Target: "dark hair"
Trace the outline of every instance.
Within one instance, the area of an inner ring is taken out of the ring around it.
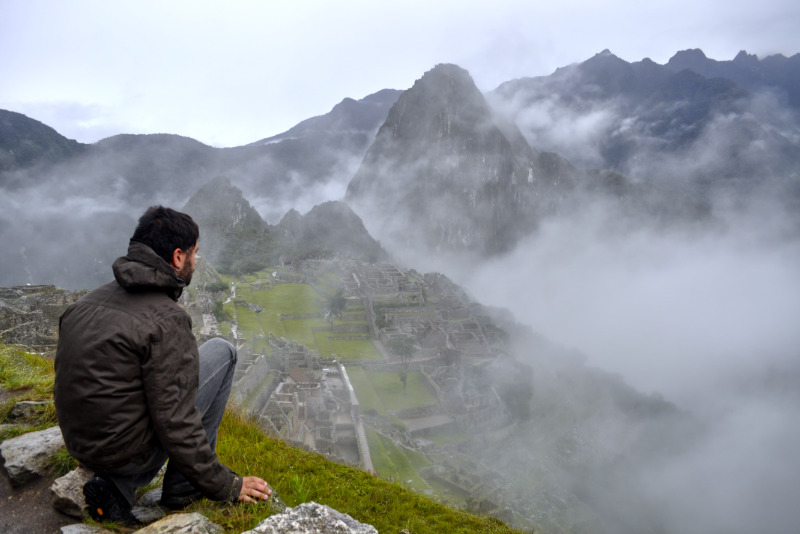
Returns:
[[[140,218],[136,229],[131,240],[145,244],[154,250],[158,256],[170,263],[175,249],[179,248],[184,251],[191,249],[197,242],[199,238],[199,227],[189,215],[161,206],[154,206],[149,208]]]

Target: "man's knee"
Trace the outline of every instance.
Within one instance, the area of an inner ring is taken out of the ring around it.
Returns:
[[[237,359],[237,352],[235,346],[223,338],[218,337],[210,339],[203,344],[199,349],[201,359],[211,359],[223,361],[228,360],[230,361],[230,365],[235,366]]]

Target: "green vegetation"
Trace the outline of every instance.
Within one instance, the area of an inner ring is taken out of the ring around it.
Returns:
[[[423,454],[396,446],[392,439],[382,435],[374,430],[368,428],[366,432],[371,454],[375,453],[374,467],[379,477],[388,478],[416,491],[423,491],[431,488],[418,472],[417,469],[431,464]]]
[[[398,410],[423,407],[437,404],[439,400],[429,391],[424,379],[419,371],[409,371],[407,379],[407,391],[404,391],[404,387],[397,379],[397,373],[389,371],[364,371],[380,399],[383,406],[392,410]],[[360,394],[357,389],[356,394],[360,400]]]
[[[401,383],[397,380],[396,373],[389,371],[369,371],[357,366],[348,366],[347,372],[363,412],[367,413],[372,410],[379,416],[389,418],[389,410],[398,410],[436,405],[438,401],[428,389],[421,374],[416,371],[409,373],[408,380],[408,394],[403,394]]]
[[[367,339],[331,339],[329,330],[320,332],[315,332],[315,343],[321,355],[335,357],[344,361],[363,361],[378,360],[382,359],[382,355],[375,347],[371,340]]]
[[[52,401],[54,374],[53,362],[41,356],[27,352],[17,347],[0,344],[0,387],[7,390],[0,398],[0,423],[4,422],[16,403],[20,401]],[[0,442],[28,432],[41,430],[57,425],[57,420],[53,404],[48,404],[29,417],[21,420],[14,420],[13,424],[0,431]]]
[[[402,487],[373,476],[363,471],[331,462],[320,455],[293,448],[280,441],[267,437],[243,416],[229,411],[223,420],[218,439],[218,454],[223,462],[237,472],[244,474],[257,474],[266,479],[287,505],[294,506],[312,500],[332,507],[364,523],[372,524],[381,532],[396,532],[404,528],[413,534],[449,532],[447,533],[506,533],[517,532],[493,518],[475,516],[431,500]],[[266,504],[230,505],[203,500],[189,509],[200,512],[225,528],[226,532],[239,532],[251,529],[272,512]],[[402,481],[412,480],[411,487],[427,487],[416,471],[415,463],[422,462],[420,458],[407,455],[392,446],[391,455],[395,471]],[[378,439],[384,444],[391,441]]]
[[[218,435],[217,452],[221,460],[239,474],[260,476],[269,482],[281,499],[290,507],[312,500],[332,507],[364,523],[372,524],[381,532],[396,532],[404,528],[413,534],[438,533],[518,533],[494,518],[475,516],[429,499],[399,485],[371,475],[363,471],[331,462],[321,455],[293,448],[281,441],[266,436],[255,423],[239,413],[229,409],[224,416]],[[52,361],[0,344],[0,385],[16,395],[34,400],[44,400],[52,397],[53,372]],[[268,503],[240,504],[220,503],[203,499],[190,506],[187,511],[199,511],[231,534],[251,529],[274,512]],[[424,455],[397,448],[390,439],[371,432],[370,442],[377,441],[389,460],[379,470],[414,489],[427,489],[427,485],[416,470],[428,464]],[[55,473],[63,473],[75,467],[75,461],[63,450],[50,459]],[[56,424],[53,418],[48,426]]]
[[[54,376],[53,362],[42,357],[11,346],[0,345],[0,381],[7,390],[24,392],[24,400],[40,400],[52,392]]]
[[[388,412],[366,373],[361,366],[350,366],[346,368],[348,376],[353,387],[360,404],[362,411],[374,410],[377,415],[384,417],[388,417]]]
[[[342,319],[334,321],[334,325],[355,325],[364,324],[364,307],[359,303],[349,303],[341,295],[341,291],[334,290],[334,296],[325,295],[310,285],[301,283],[274,283],[269,272],[257,272],[238,279],[230,277],[223,277],[226,283],[234,282],[236,289],[236,298],[227,304],[214,304],[214,313],[219,308],[222,315],[229,313],[236,318],[239,334],[250,343],[254,352],[262,352],[265,348],[269,354],[268,337],[270,332],[276,336],[293,340],[319,352],[322,357],[333,357],[347,361],[378,360],[383,357],[369,339],[348,339],[349,334],[339,335],[332,331],[332,325],[324,320],[324,315],[332,304],[342,315]],[[261,312],[252,311],[252,305],[261,307]],[[327,282],[330,288],[333,280],[322,277]],[[220,328],[225,326],[221,321]]]
[[[212,312],[218,323],[231,321],[234,318],[229,308],[225,308],[222,301],[215,301],[212,306]]]
[[[343,295],[343,288],[339,287],[333,295],[328,298],[328,304],[329,310],[332,316],[340,316],[346,305],[346,300]]]

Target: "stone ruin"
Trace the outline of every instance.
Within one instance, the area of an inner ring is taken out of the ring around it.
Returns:
[[[85,291],[74,292],[57,288],[51,285],[37,285],[0,288],[0,342],[8,344],[23,344],[40,353],[54,352],[57,346],[59,317],[69,305],[75,302],[87,292]]]
[[[277,337],[270,332],[269,341],[271,354],[269,358],[260,355],[241,375],[235,383],[232,398],[257,419],[264,430],[287,441],[335,458],[344,463],[371,469],[368,450],[362,430],[356,429],[360,424],[360,409],[342,363],[321,358],[318,353],[298,343]]]

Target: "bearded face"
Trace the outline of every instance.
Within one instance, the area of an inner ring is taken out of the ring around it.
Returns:
[[[199,246],[196,243],[187,253],[186,258],[181,268],[176,273],[182,278],[187,286],[190,284],[196,265],[196,254]]]
[[[185,281],[187,287],[191,282],[195,266],[195,265],[186,263],[183,267],[177,274]]]

